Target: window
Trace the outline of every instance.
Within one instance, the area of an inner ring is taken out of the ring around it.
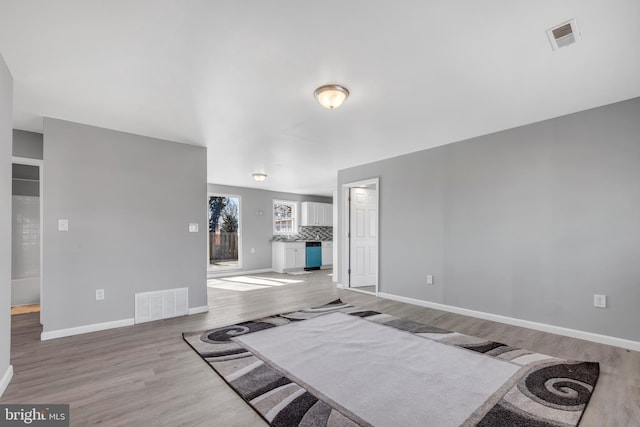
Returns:
[[[273,228],[274,234],[294,234],[296,231],[296,210],[297,202],[277,200],[273,200]]]

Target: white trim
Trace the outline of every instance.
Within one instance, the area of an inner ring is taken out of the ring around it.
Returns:
[[[123,319],[114,321],[92,324],[76,327],[43,332],[41,334],[41,341],[88,333],[93,332],[110,329],[134,325],[135,321],[134,317],[129,319]]]
[[[245,271],[241,270],[232,270],[234,271],[227,270],[221,271],[218,273],[212,274],[211,270],[208,272],[207,279],[214,278],[226,277],[243,275],[250,274],[258,274],[262,273],[273,272],[273,268],[266,268],[268,269],[249,270]]]
[[[274,236],[277,235],[286,236],[298,234],[298,230],[299,226],[302,222],[302,202],[280,199],[273,199],[271,207],[271,223],[272,233]],[[275,227],[275,204],[285,204],[293,206],[293,211],[292,232],[276,232]]]
[[[27,157],[12,156],[12,163],[16,163],[25,165],[38,166],[42,166],[43,164],[43,159],[25,158]]]
[[[411,298],[381,292],[377,295],[382,298],[449,312],[497,322],[536,330],[589,341],[632,350],[636,351],[640,351],[640,342],[584,331],[542,323],[520,319],[489,313],[452,306]]]
[[[9,364],[4,374],[0,380],[0,397],[2,396],[9,384],[13,376],[13,366]]]
[[[359,181],[346,183],[342,184],[343,200],[343,223],[342,238],[344,239],[343,247],[342,280],[347,283],[345,289],[353,289],[350,285],[348,271],[350,264],[349,253],[350,255],[350,240],[348,236],[350,220],[350,208],[349,195],[347,189],[352,188],[357,188],[363,186],[374,184],[376,188],[377,232],[377,249],[378,253],[377,258],[376,273],[375,290],[376,296],[378,293],[378,289],[380,269],[380,187],[380,178],[378,177]]]
[[[347,288],[343,288],[346,290],[361,293],[369,295],[372,295],[379,296],[379,294],[377,291],[377,287],[376,290],[374,293],[367,291],[362,290],[357,287],[349,287]]]
[[[336,288],[341,289],[347,289],[344,285],[338,282],[336,282]]]
[[[205,313],[209,311],[209,307],[207,306],[200,306],[202,307],[197,307],[189,308],[187,312],[188,315],[192,315],[196,314]]]
[[[237,232],[238,238],[238,266],[222,267],[215,267],[216,271],[240,269],[242,268],[243,253],[242,234],[242,197],[238,195],[214,192],[208,192],[207,199],[207,220],[206,224],[207,242],[207,258],[206,262],[208,272],[211,271],[210,264],[210,237],[208,216],[209,204],[209,199],[212,197],[217,197],[236,198],[238,201],[238,228]]]
[[[333,236],[339,236],[340,231],[339,226],[339,199],[338,190],[333,190],[332,199],[333,207],[332,205],[333,231],[332,229]],[[333,283],[337,283],[341,264],[338,253],[339,248],[339,244],[334,244],[333,247],[332,252],[334,272],[332,279]]]
[[[43,247],[44,249],[43,240],[44,229],[43,190],[43,177],[44,161],[41,159],[37,159],[14,156],[12,156],[12,164],[16,163],[25,165],[36,166],[39,168],[39,193],[40,237],[39,241],[40,249],[40,298],[39,305],[40,303],[39,321],[41,325],[43,324],[44,310],[43,296],[44,292],[43,285],[44,281],[43,274]]]

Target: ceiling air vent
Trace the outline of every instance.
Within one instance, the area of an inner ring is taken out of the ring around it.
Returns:
[[[546,31],[553,50],[573,44],[581,38],[575,19],[572,19],[552,28]]]

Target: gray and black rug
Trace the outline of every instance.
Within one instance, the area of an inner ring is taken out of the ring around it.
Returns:
[[[273,426],[498,426],[577,426],[591,396],[599,375],[599,363],[569,361],[433,327],[373,311],[359,309],[338,300],[326,305],[205,331],[184,333],[183,338],[254,410]]]

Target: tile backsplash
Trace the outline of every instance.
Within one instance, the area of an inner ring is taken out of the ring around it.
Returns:
[[[300,226],[298,234],[290,235],[274,235],[273,238],[274,241],[284,241],[307,240],[312,240],[329,241],[333,240],[333,227],[321,226]]]
[[[298,236],[303,240],[321,240],[333,240],[333,227],[323,226],[300,226]]]

